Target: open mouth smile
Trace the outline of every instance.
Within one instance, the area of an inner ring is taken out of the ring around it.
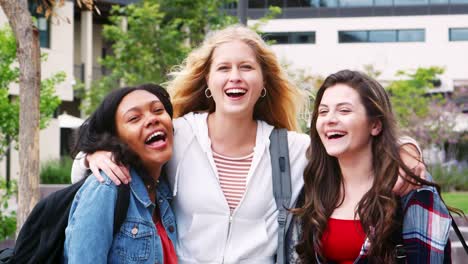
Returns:
[[[346,132],[342,131],[329,131],[331,132],[326,132],[325,135],[329,140],[337,139],[341,138],[347,134]]]
[[[226,89],[225,92],[226,95],[231,98],[237,98],[241,97],[247,93],[247,89],[241,88],[228,88],[230,89]]]
[[[152,148],[162,148],[166,146],[167,135],[166,134],[164,131],[155,131],[147,137],[144,143],[148,146]]]

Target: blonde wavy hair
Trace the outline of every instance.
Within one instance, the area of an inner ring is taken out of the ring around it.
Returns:
[[[261,66],[263,76],[267,93],[265,97],[258,100],[255,106],[253,119],[262,120],[278,128],[285,128],[289,130],[299,130],[297,119],[297,114],[303,104],[299,103],[304,101],[302,94],[289,80],[284,70],[273,52],[256,32],[242,25],[233,25],[217,31],[211,32],[200,46],[189,54],[185,61],[169,74],[171,79],[167,84],[168,89],[171,94],[174,108],[174,117],[179,117],[191,112],[215,112],[215,104],[213,99],[205,97],[205,90],[207,87],[207,79],[212,61],[212,54],[216,47],[228,42],[239,40],[250,46],[256,55],[257,60]]]

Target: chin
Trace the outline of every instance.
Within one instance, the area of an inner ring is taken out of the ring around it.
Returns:
[[[327,154],[330,156],[334,157],[339,158],[339,156],[341,156],[344,152],[343,150],[333,149],[326,149]]]

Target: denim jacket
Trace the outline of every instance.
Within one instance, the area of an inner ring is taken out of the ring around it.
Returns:
[[[102,173],[106,182],[101,183],[93,176],[89,177],[77,193],[71,206],[68,225],[65,231],[64,263],[163,263],[163,251],[160,238],[152,219],[153,212],[156,207],[151,201],[142,179],[135,170],[131,170],[132,180],[130,184],[130,198],[127,217],[123,223],[118,234],[113,235],[114,212],[117,195],[117,188],[106,175]],[[176,242],[176,227],[175,218],[169,203],[172,198],[171,193],[166,181],[160,179],[157,189],[157,201],[159,205],[161,219],[164,227],[174,246]]]
[[[449,234],[451,223],[451,218],[445,205],[434,187],[424,186],[403,196],[401,200],[404,214],[403,219],[403,228],[402,233],[403,245],[406,255],[405,263],[451,263]],[[300,219],[294,216],[286,238],[286,249],[288,258],[287,263],[299,263],[298,255],[295,250],[295,246],[299,243],[302,233],[302,227]],[[370,245],[368,237],[362,246],[360,253],[354,262],[356,264],[360,264],[369,263],[367,253]],[[316,263],[323,263],[317,256]]]

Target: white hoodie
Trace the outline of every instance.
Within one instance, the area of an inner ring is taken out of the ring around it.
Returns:
[[[256,140],[253,159],[247,178],[246,192],[240,203],[231,216],[229,207],[219,184],[216,167],[212,155],[211,142],[208,136],[207,119],[208,113],[190,113],[174,121],[175,135],[173,156],[167,167],[170,184],[174,192],[174,199],[172,204],[176,217],[178,228],[178,241],[176,248],[180,263],[274,263],[274,257],[277,246],[277,209],[273,194],[271,161],[269,151],[269,137],[273,127],[262,121],[258,121]],[[288,132],[289,149],[292,183],[292,201],[296,200],[303,183],[302,175],[307,162],[305,153],[310,141],[307,135],[294,132]]]

